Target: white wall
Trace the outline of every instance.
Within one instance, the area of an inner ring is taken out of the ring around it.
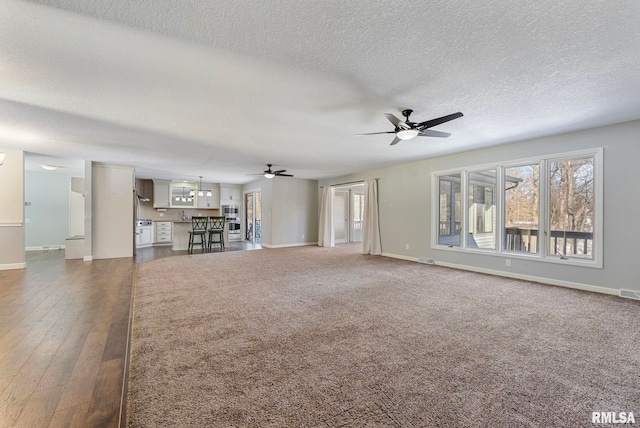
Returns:
[[[134,167],[93,163],[92,172],[92,202],[93,224],[92,236],[93,252],[92,257],[96,259],[125,257],[133,257],[134,189]]]
[[[23,224],[24,216],[24,152],[15,150],[8,150],[0,148],[0,152],[5,154],[4,164],[0,166],[0,270],[25,268],[24,246],[24,228]]]
[[[273,236],[272,245],[279,246],[314,244],[318,242],[318,222],[319,208],[317,195],[318,181],[293,178],[274,177],[273,182],[273,190],[272,201],[273,207],[272,230]]]
[[[637,274],[638,242],[635,231],[638,227],[637,220],[640,209],[640,198],[638,198],[636,164],[640,156],[640,120],[615,125],[498,146],[491,148],[431,159],[320,181],[320,186],[379,177],[379,209],[383,254],[410,259],[422,257],[433,258],[438,262],[480,270],[487,270],[512,276],[528,276],[563,285],[601,287],[605,290],[630,289],[640,291],[640,282]],[[434,171],[480,165],[604,146],[604,269],[599,269],[524,260],[514,260],[510,268],[505,268],[505,257],[431,249],[431,175]],[[404,249],[408,243],[410,250]]]
[[[25,248],[30,249],[37,249],[49,245],[65,245],[65,241],[69,236],[69,210],[70,198],[69,191],[72,174],[61,169],[54,171],[25,171],[25,202],[31,204],[25,207]]]
[[[85,261],[91,261],[93,257],[93,163],[89,160],[84,160],[84,195],[85,193],[84,202],[84,258]]]
[[[280,247],[302,245],[317,243],[318,223],[318,212],[317,181],[303,179],[280,177],[276,177],[272,179],[261,178],[243,186],[244,191],[256,189],[261,189],[262,213],[261,231],[262,243],[265,247]]]
[[[69,237],[78,236],[84,236],[84,204],[85,182],[84,178],[76,177],[72,177],[71,182],[71,187],[72,189],[69,193]]]

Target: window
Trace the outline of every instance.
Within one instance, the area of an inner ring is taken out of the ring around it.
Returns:
[[[437,200],[433,201],[437,222],[434,226],[434,247],[444,247],[460,251],[482,251],[486,253],[565,263],[574,263],[602,268],[602,149],[598,149],[461,170],[434,173],[434,182],[437,187]]]
[[[461,174],[453,174],[439,177],[439,212],[438,243],[443,245],[454,246],[460,246],[461,214]]]
[[[525,165],[505,168],[504,205],[504,250],[524,253],[538,253],[539,211],[539,186],[540,182],[539,175],[539,164]]]
[[[549,162],[549,242],[547,246],[548,255],[559,255],[563,257],[579,257],[593,260],[593,241],[595,206],[594,181],[594,157],[587,157]]]
[[[495,225],[496,203],[494,196],[496,187],[496,169],[477,172],[470,172],[468,175],[468,232],[466,236],[468,237],[467,247],[471,248],[492,249],[496,249]]]

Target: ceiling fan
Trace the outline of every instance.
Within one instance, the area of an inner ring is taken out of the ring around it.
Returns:
[[[359,136],[383,134],[395,134],[395,138],[391,143],[392,146],[403,140],[409,140],[418,136],[446,138],[452,134],[429,129],[431,128],[463,116],[461,112],[454,113],[446,116],[418,123],[410,122],[409,117],[414,111],[410,109],[406,109],[402,111],[402,115],[406,117],[404,122],[392,114],[385,112],[385,116],[395,127],[394,131],[368,133],[362,134],[355,134]]]
[[[286,174],[286,170],[285,169],[273,171],[271,168],[273,164],[267,164],[268,168],[267,170],[263,171],[263,173],[259,174],[246,174],[249,175],[262,175],[266,178],[270,179],[275,177],[277,176],[292,177],[294,176],[290,174]]]

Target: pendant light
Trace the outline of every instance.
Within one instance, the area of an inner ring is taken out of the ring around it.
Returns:
[[[206,193],[207,198],[212,196],[212,191],[210,190],[204,189],[203,186],[202,180],[203,176],[199,176],[200,180],[200,184],[198,188],[198,192],[197,193],[199,197],[203,197]]]
[[[198,196],[200,197],[204,196],[204,194],[202,186],[202,176],[199,176],[200,180],[200,184],[198,188]]]

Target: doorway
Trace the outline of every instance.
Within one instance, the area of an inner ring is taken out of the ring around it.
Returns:
[[[347,187],[335,188],[334,205],[334,237],[335,243],[362,242],[362,223],[364,211],[364,184],[358,184]]]
[[[245,240],[254,243],[261,243],[261,192],[259,191],[252,191],[246,192],[244,197],[245,201],[244,219]]]

